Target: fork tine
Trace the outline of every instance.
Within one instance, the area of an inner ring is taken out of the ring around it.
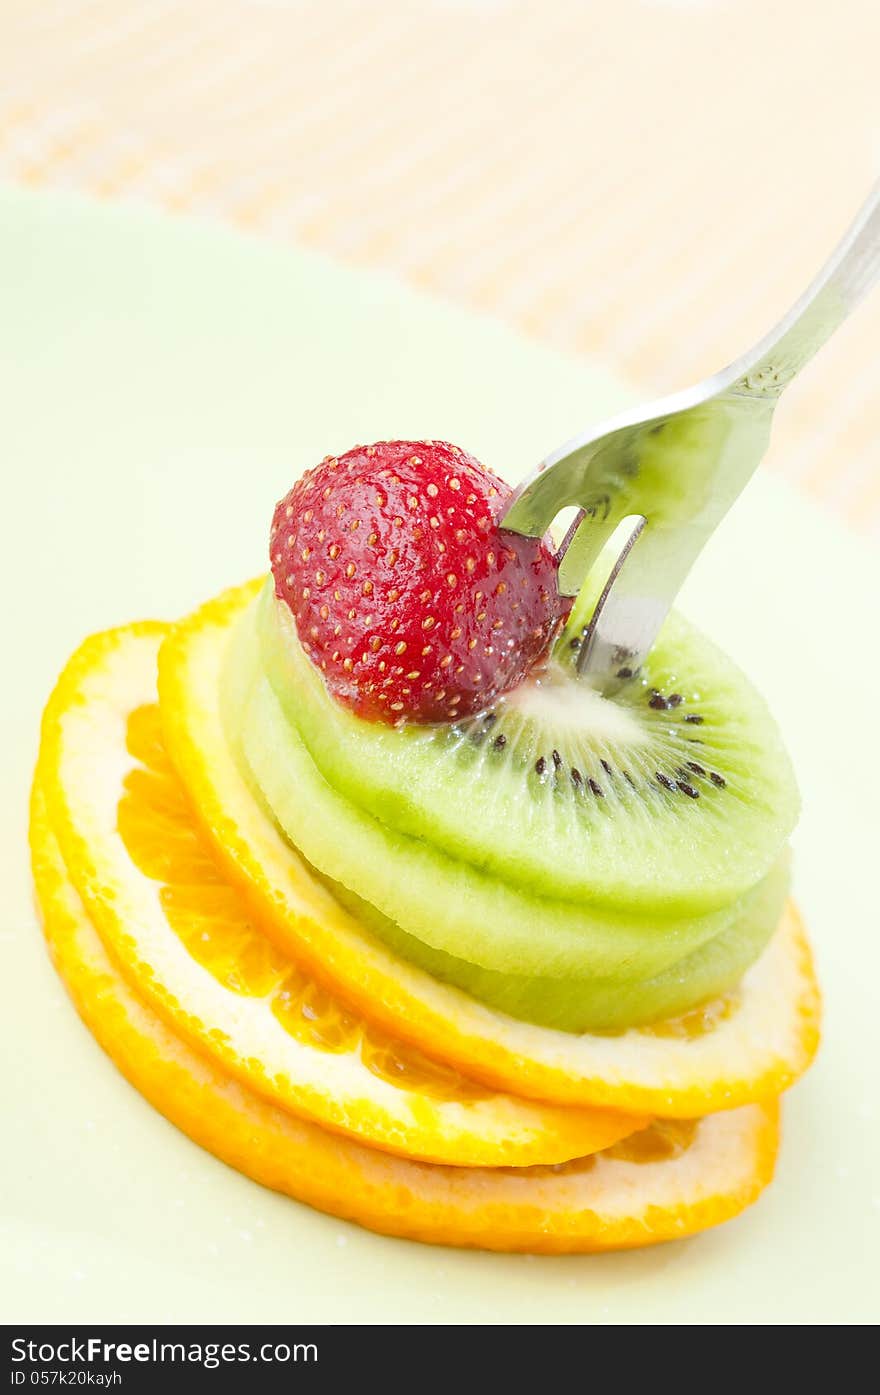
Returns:
[[[578,653],[577,670],[580,675],[595,662],[596,646],[605,643],[604,620],[609,602],[616,594],[615,587],[624,567],[630,563],[631,555],[646,525],[645,517],[640,517],[628,536],[605,583],[603,590],[590,618],[588,634]],[[626,666],[633,657],[628,651],[621,650],[608,658],[607,669],[616,663],[615,677],[622,682],[633,676],[633,669]]]
[[[573,597],[577,596],[587,576],[618,525],[619,519],[607,512],[600,515],[582,509],[558,550],[557,588],[560,595]]]

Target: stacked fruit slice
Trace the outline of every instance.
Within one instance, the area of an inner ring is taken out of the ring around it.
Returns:
[[[47,707],[32,802],[31,835],[37,893],[53,958],[87,1024],[131,1081],[186,1133],[242,1172],[288,1194],[388,1233],[484,1248],[565,1252],[644,1244],[688,1234],[738,1213],[771,1178],[777,1146],[778,1097],[807,1067],[818,1042],[818,995],[808,946],[788,892],[787,840],[797,803],[789,765],[765,706],[729,661],[678,618],[669,622],[643,673],[624,672],[613,699],[590,692],[573,674],[590,590],[566,621],[548,587],[552,558],[532,539],[510,546],[493,523],[507,488],[452,446],[394,443],[326,463],[278,506],[273,534],[274,585],[257,582],[227,593],[176,625],[139,624],[88,639],[66,667]],[[413,584],[401,593],[401,558]]]
[[[616,1034],[571,1035],[506,1016],[401,957],[337,899],[266,815],[223,730],[220,679],[237,619],[253,615],[254,586],[212,602],[180,626],[138,625],[88,640],[69,663],[47,708],[33,800],[32,835],[36,881],[52,954],[84,1018],[123,1071],[169,1118],[219,1156],[262,1182],[378,1229],[436,1241],[501,1248],[559,1251],[616,1247],[686,1234],[734,1214],[755,1197],[771,1175],[776,1146],[776,1095],[805,1068],[815,1047],[817,1004],[808,950],[792,909],[738,993],[662,1024]]]

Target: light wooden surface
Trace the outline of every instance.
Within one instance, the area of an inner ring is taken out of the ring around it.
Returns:
[[[0,0],[0,176],[19,183],[71,187],[113,198],[135,197],[244,224],[360,264],[377,266],[519,326],[545,342],[598,356],[648,390],[674,388],[736,356],[784,310],[826,254],[880,170],[880,5],[870,0],[427,0]],[[880,538],[880,292],[785,398],[769,462],[833,512]]]

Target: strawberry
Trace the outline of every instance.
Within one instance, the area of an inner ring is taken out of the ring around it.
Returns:
[[[301,478],[275,508],[271,536],[271,558],[276,594],[292,610],[302,647],[322,673],[331,693],[362,717],[386,722],[448,722],[479,712],[517,684],[545,656],[569,605],[557,595],[555,558],[544,541],[506,532],[498,526],[511,494],[510,487],[458,447],[439,441],[392,441],[354,449],[337,458],[329,457]]]

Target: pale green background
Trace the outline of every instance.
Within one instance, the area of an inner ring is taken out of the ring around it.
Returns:
[[[42,702],[65,656],[87,631],[140,616],[175,616],[211,593],[264,568],[270,508],[299,468],[361,440],[407,435],[451,437],[510,475],[627,397],[598,367],[556,356],[494,325],[424,300],[384,280],[339,269],[315,256],[141,211],[10,193],[0,196],[0,458],[3,472],[4,774],[0,804],[2,1096],[0,1318],[43,1321],[682,1322],[846,1322],[878,1319],[880,937],[875,888],[878,859],[880,668],[874,646],[880,568],[866,547],[769,477],[757,479],[687,584],[686,608],[742,660],[773,701],[799,768],[806,808],[797,837],[797,888],[815,937],[827,999],[826,1041],[816,1068],[787,1101],[780,1175],[761,1203],[739,1221],[706,1236],[631,1255],[540,1259],[450,1251],[380,1238],[262,1190],[190,1144],[125,1084],[79,1023],[45,957],[32,911],[25,848],[26,795]]]

